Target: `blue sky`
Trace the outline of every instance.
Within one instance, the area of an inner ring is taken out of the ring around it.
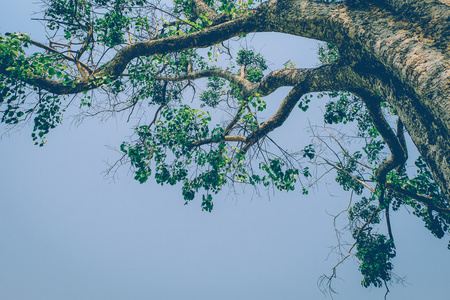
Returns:
[[[49,134],[47,144],[41,148],[32,145],[30,125],[0,139],[0,299],[159,299],[163,300],[182,299],[246,300],[251,299],[325,299],[317,286],[319,275],[330,273],[338,258],[330,254],[330,247],[336,244],[331,214],[336,214],[347,206],[349,195],[336,190],[331,179],[306,198],[299,193],[263,192],[258,196],[251,189],[237,190],[237,195],[225,189],[216,197],[213,213],[202,212],[198,200],[184,206],[179,187],[162,187],[150,182],[142,185],[132,179],[133,175],[124,166],[119,173],[119,178],[113,182],[101,174],[107,167],[106,160],[113,161],[118,155],[105,146],[118,147],[132,132],[132,124],[121,118],[103,121],[91,119],[76,127],[68,117],[62,125]],[[406,277],[406,286],[392,286],[389,299],[447,299],[450,262],[446,242],[434,239],[418,219],[404,211],[393,216],[392,222],[398,254],[394,261],[396,274]],[[252,42],[276,68],[290,58],[300,67],[316,66],[316,42],[294,37],[270,34],[253,37]],[[19,0],[0,4],[0,33],[17,31],[31,33],[37,40],[42,38],[41,24],[29,21],[31,13],[40,9],[33,1]],[[385,289],[365,289],[358,284],[361,279],[356,262],[351,258],[338,271],[335,299],[382,299]],[[271,135],[284,145],[292,142],[292,131],[300,135],[299,140],[309,139],[307,132],[308,121],[298,110],[282,129]],[[287,90],[282,90],[269,100],[277,103]],[[315,120],[319,117],[320,107],[307,116]]]

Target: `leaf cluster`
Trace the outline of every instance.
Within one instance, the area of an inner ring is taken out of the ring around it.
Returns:
[[[251,82],[259,82],[264,77],[263,73],[267,68],[265,60],[260,53],[256,54],[251,50],[242,50],[242,49],[238,51],[236,61],[237,65],[245,67],[246,77]],[[240,75],[240,73],[237,74]]]
[[[357,249],[356,256],[361,262],[360,267],[359,268],[363,276],[361,283],[364,287],[368,287],[372,285],[376,287],[381,287],[385,283],[391,280],[393,265],[391,261],[396,255],[394,244],[392,240],[387,240],[384,235],[371,233],[370,230],[359,232],[356,245]],[[358,233],[354,233],[355,238]]]
[[[134,26],[139,30],[148,29],[148,18],[134,15],[136,8],[143,7],[149,3],[145,0],[115,0],[111,1],[99,0],[83,0],[79,1],[65,0],[54,0],[49,2],[48,6],[44,13],[44,17],[50,30],[63,30],[65,39],[70,40],[76,38],[84,38],[89,30],[92,30],[96,37],[96,43],[111,47],[125,43],[125,33],[131,31]]]

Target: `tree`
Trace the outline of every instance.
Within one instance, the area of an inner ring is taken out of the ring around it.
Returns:
[[[212,196],[220,191],[224,185],[239,183],[267,186],[289,191],[299,185],[304,195],[322,173],[334,172],[337,183],[361,199],[347,210],[354,241],[325,282],[335,276],[336,267],[354,252],[359,260],[364,286],[381,286],[392,279],[392,259],[395,255],[394,240],[390,225],[390,211],[409,206],[436,237],[441,238],[448,232],[450,219],[449,108],[448,36],[449,2],[425,0],[412,2],[401,0],[369,1],[273,1],[258,3],[251,1],[174,1],[174,8],[144,0],[86,1],[55,0],[46,2],[40,18],[51,34],[46,44],[38,42],[23,34],[7,33],[0,37],[0,67],[2,122],[12,127],[31,120],[34,124],[32,139],[43,147],[47,133],[62,121],[62,115],[69,105],[81,106],[80,117],[125,112],[130,115],[146,109],[144,103],[156,109],[148,123],[137,123],[134,141],[125,142],[119,147],[124,156],[110,169],[128,161],[135,172],[135,179],[143,184],[153,174],[159,184],[182,185],[182,194],[187,204],[201,192],[203,210],[210,211],[213,207]],[[247,33],[268,31],[286,33],[327,42],[319,51],[324,65],[310,69],[298,69],[293,62],[287,62],[283,69],[268,72],[263,56],[249,49],[232,50],[225,42],[234,37],[244,38]],[[326,124],[352,123],[357,136],[329,129],[313,130],[314,140],[295,153],[276,148],[269,134],[282,125],[296,106],[307,112],[315,91],[332,98],[325,107],[324,120]],[[266,110],[265,98],[280,87],[293,87],[274,114],[262,123],[261,116]],[[190,89],[196,90],[195,80],[208,79],[206,87],[194,105],[183,104],[183,95]],[[415,162],[416,174],[406,167],[408,154],[405,129],[421,154]],[[218,54],[229,56],[232,64],[226,68],[217,63]],[[387,229],[386,236],[377,232],[383,213]],[[362,147],[345,145],[346,138],[362,140]]]

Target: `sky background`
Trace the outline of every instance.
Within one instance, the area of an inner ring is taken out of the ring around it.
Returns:
[[[69,117],[48,135],[48,143],[42,148],[33,145],[30,126],[2,138],[0,144],[0,299],[152,299],[170,300],[180,299],[213,300],[326,299],[317,286],[318,277],[330,273],[338,258],[329,251],[336,243],[331,216],[346,208],[350,194],[339,192],[330,179],[307,197],[301,196],[299,191],[288,193],[261,191],[259,196],[249,189],[231,192],[226,189],[215,196],[213,213],[202,212],[198,198],[185,207],[179,187],[160,186],[151,181],[142,185],[136,182],[126,166],[119,171],[117,180],[113,182],[101,174],[107,167],[106,161],[112,162],[119,157],[106,146],[118,147],[132,132],[132,124],[121,118],[104,121],[89,119],[76,127]],[[450,253],[446,248],[446,240],[437,240],[424,227],[420,220],[404,210],[391,216],[398,256],[394,259],[395,273],[406,280],[405,285],[391,285],[389,299],[448,299],[450,271]],[[316,42],[291,36],[276,34],[255,35],[251,43],[261,51],[274,69],[290,59],[300,67],[312,67],[318,64]],[[33,38],[42,40],[42,26],[38,23],[29,21],[33,11],[40,10],[34,0],[15,0],[0,3],[0,33],[17,31],[31,33]],[[337,292],[333,299],[382,299],[386,290],[360,287],[361,278],[356,260],[350,258],[339,270],[334,285]],[[324,99],[311,105],[318,106],[306,115],[296,110],[283,128],[271,134],[281,145],[291,145],[294,140],[303,145],[310,140],[306,129],[309,121],[321,122],[318,113]],[[277,103],[288,90],[281,90],[269,100]]]

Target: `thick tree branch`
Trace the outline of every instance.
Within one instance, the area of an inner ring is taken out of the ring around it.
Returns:
[[[359,69],[352,74],[349,72],[343,80],[348,80],[347,90],[363,98],[371,99],[373,97],[375,102],[381,98],[387,101],[395,110],[398,114],[401,121],[401,127],[404,124],[413,141],[432,172],[434,178],[441,188],[447,199],[450,199],[450,157],[448,154],[450,147],[450,135],[428,110],[421,105],[419,100],[400,82],[390,75],[379,70],[379,74],[368,74],[367,69],[363,70]],[[398,140],[402,143],[401,131],[399,127],[397,134]],[[395,136],[392,132],[391,136]]]
[[[424,7],[411,11],[411,18],[402,22],[396,14],[389,10],[374,6],[368,6],[363,10],[351,10],[341,3],[320,3],[313,1],[291,1],[273,2],[269,7],[267,14],[267,27],[274,31],[292,34],[330,42],[337,46],[346,61],[351,65],[361,62],[362,67],[366,73],[379,74],[383,73],[386,78],[395,77],[400,85],[418,101],[428,111],[433,112],[433,122],[445,127],[450,133],[450,111],[449,107],[450,91],[450,75],[448,62],[450,42],[448,38],[450,30],[450,23],[445,15],[450,7],[443,5],[441,14],[435,1],[427,0],[435,15],[434,20],[440,22],[439,26],[444,27],[439,32],[441,39],[434,38],[417,34],[426,25],[420,17],[416,21],[413,17],[427,11]],[[413,1],[406,1],[414,6]]]
[[[243,16],[233,20],[191,34],[179,36],[173,36],[161,39],[135,43],[127,46],[118,51],[113,59],[95,71],[88,77],[74,80],[68,83],[51,79],[30,73],[24,81],[31,85],[44,89],[55,94],[73,94],[89,90],[96,88],[104,83],[106,79],[113,80],[120,76],[130,61],[135,58],[141,56],[150,56],[156,54],[163,55],[172,52],[179,51],[191,48],[199,48],[213,45],[238,35],[255,31],[258,27],[259,19],[257,13],[250,16]],[[6,67],[0,73],[7,75]]]
[[[242,151],[245,152],[256,142],[261,138],[282,125],[289,116],[295,106],[303,95],[312,92],[328,90],[339,90],[343,88],[345,83],[338,79],[347,71],[347,67],[342,67],[338,64],[334,64],[312,69],[298,69],[290,70],[289,76],[286,76],[285,80],[290,83],[294,81],[298,82],[281,103],[276,113],[269,119],[260,125],[258,129],[251,134],[247,139],[247,144],[243,147]],[[264,80],[260,84],[264,89],[266,86]],[[262,90],[263,93],[272,89]]]
[[[450,213],[450,208],[441,207],[435,204],[433,198],[419,194],[415,193],[397,185],[396,185],[389,181],[386,182],[386,187],[391,190],[398,193],[403,195],[414,199],[422,203],[427,206],[428,209],[432,210],[449,215]]]
[[[437,20],[443,17],[450,17],[450,0],[424,0],[416,1],[394,0],[382,0],[387,6],[398,14],[409,17],[414,16],[417,18],[432,20]]]
[[[269,95],[281,87],[293,87],[298,84],[302,84],[307,86],[307,92],[315,92],[329,90],[342,90],[350,87],[346,81],[340,81],[351,68],[339,64],[327,65],[315,68],[305,69],[282,69],[274,71],[265,76],[259,83],[253,83],[240,76],[225,70],[214,69],[198,71],[175,77],[156,77],[160,79],[171,81],[193,80],[203,78],[217,77],[222,78],[238,86],[243,90],[246,95],[252,95],[265,96]]]
[[[387,144],[391,152],[391,157],[382,163],[377,169],[375,174],[377,182],[383,185],[386,180],[387,173],[395,168],[402,165],[406,162],[408,156],[406,151],[403,147],[401,143],[385,119],[381,110],[380,103],[376,98],[366,95],[363,99],[365,103],[369,113],[376,128],[383,138],[383,139]]]

